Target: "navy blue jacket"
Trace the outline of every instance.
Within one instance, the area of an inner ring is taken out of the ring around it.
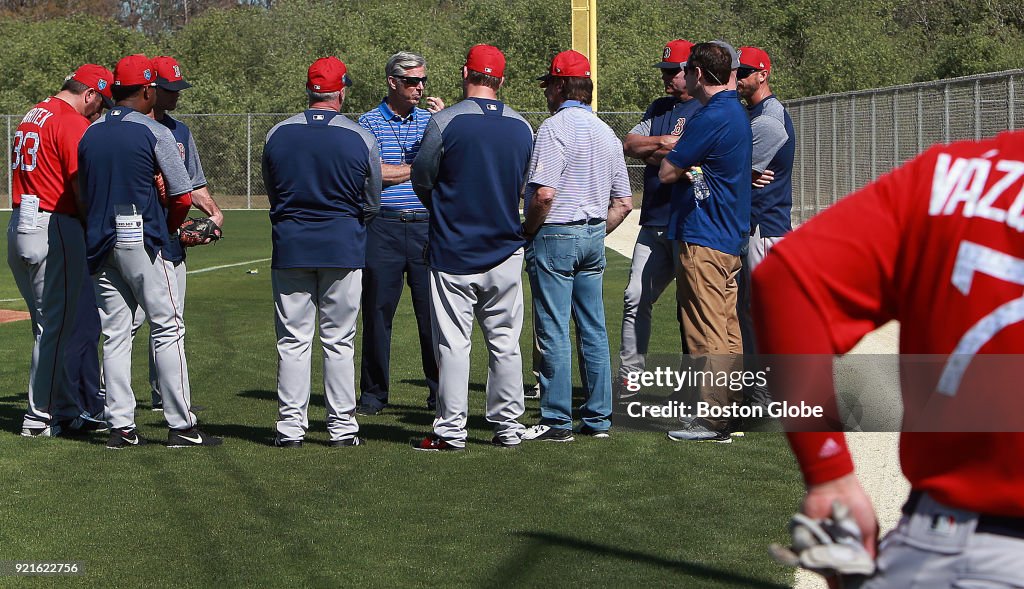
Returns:
[[[165,252],[170,241],[165,208],[160,204],[153,175],[163,172],[169,198],[192,192],[193,186],[171,131],[151,118],[125,106],[118,105],[90,126],[79,144],[79,179],[81,194],[87,213],[87,253],[90,272],[96,273],[116,242],[116,215],[135,212],[143,217],[143,243],[151,255],[155,256],[158,251]]]
[[[412,166],[412,184],[417,195],[431,213],[428,243],[430,269],[452,274],[476,274],[496,267],[525,244],[519,214],[519,205],[529,167],[533,143],[533,129],[517,112],[499,101],[476,98],[468,98],[434,115],[426,130],[420,150]]]
[[[272,268],[363,268],[365,264],[366,225],[379,209],[381,186],[381,162],[376,140],[373,135],[346,117],[330,110],[309,109],[275,125],[268,133],[262,161],[263,176],[269,199],[273,246]]]

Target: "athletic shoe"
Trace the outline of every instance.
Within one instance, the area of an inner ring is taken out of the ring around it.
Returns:
[[[712,430],[695,421],[693,421],[688,424],[684,425],[683,429],[671,431],[667,434],[670,440],[677,441],[714,442],[728,444],[732,442],[732,438],[728,432]]]
[[[151,390],[151,411],[163,411],[164,407],[163,400],[161,394],[155,390]]]
[[[23,427],[21,431],[21,436],[26,437],[56,437],[60,436],[62,432],[60,424],[53,424],[51,425],[32,427]]]
[[[357,436],[350,436],[350,437],[329,441],[328,446],[333,448],[344,447],[351,447],[365,445],[365,440]]]
[[[424,451],[461,451],[465,448],[454,446],[433,434],[430,434],[417,444],[413,446],[415,450]]]
[[[586,424],[581,424],[574,432],[578,434],[595,438],[610,438],[610,430],[601,430],[595,429]]]
[[[522,436],[522,440],[533,441],[570,442],[574,440],[573,433],[570,429],[560,428],[554,428],[541,424],[528,427]]]
[[[116,428],[112,428],[106,447],[110,449],[122,449],[145,445],[147,443],[145,439],[139,435],[135,428],[128,428],[124,429]]]
[[[61,422],[61,436],[76,436],[85,435],[92,432],[108,432],[110,428],[105,421],[96,420],[84,413],[78,417]]]
[[[521,442],[511,443],[505,441],[499,436],[495,435],[491,440],[491,445],[501,448],[511,449],[514,448],[518,448],[521,444]]]
[[[377,407],[366,405],[358,404],[355,411],[357,415],[368,416],[375,416],[381,414],[385,408],[383,406]]]
[[[212,436],[203,432],[195,427],[185,430],[180,430],[170,429],[168,432],[168,438],[167,447],[172,448],[178,448],[204,446],[220,446],[223,442],[223,438]]]
[[[278,448],[286,448],[290,449],[301,448],[303,445],[303,440],[300,439],[296,440],[285,440],[275,436],[274,446]]]
[[[541,393],[540,385],[541,384],[537,383],[533,385],[524,384],[524,399],[540,399]]]
[[[639,394],[639,390],[635,391],[630,391],[628,387],[628,378],[624,376],[618,379],[613,385],[613,398],[620,401],[635,397]]]

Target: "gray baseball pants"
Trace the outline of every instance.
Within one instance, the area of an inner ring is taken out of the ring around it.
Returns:
[[[523,250],[519,249],[499,265],[482,273],[464,275],[448,274],[431,269],[430,277],[432,334],[439,371],[437,415],[433,423],[434,434],[454,447],[465,447],[467,431],[470,358],[474,318],[479,321],[488,350],[488,374],[486,388],[486,419],[494,425],[494,433],[506,444],[519,444],[525,427],[517,421],[525,411],[521,354],[519,341],[522,328],[524,311],[522,287]]]
[[[644,370],[651,335],[653,306],[675,277],[676,258],[673,248],[673,240],[666,238],[666,228],[662,226],[645,226],[640,229],[633,252],[628,283],[625,290],[621,334],[619,380],[631,373]]]
[[[976,513],[946,507],[925,495],[920,500],[914,513],[903,517],[897,527],[882,540],[877,561],[878,572],[862,585],[862,589],[927,589],[946,587],[987,589],[1024,587],[1024,538],[1001,534],[978,531],[979,517]]]
[[[132,326],[137,308],[141,306],[149,320],[155,355],[160,390],[164,392],[165,418],[172,429],[187,429],[196,426],[196,417],[191,411],[190,388],[184,346],[185,325],[179,311],[178,288],[173,265],[163,259],[159,252],[151,254],[143,244],[118,244],[111,250],[100,269],[93,277],[103,332],[103,364],[106,389],[106,419],[113,428],[133,428],[136,402],[131,383]]]
[[[356,402],[354,356],[354,340],[362,288],[362,269],[318,268],[272,269],[272,282],[275,302],[278,361],[278,385],[279,413],[276,429],[278,439],[284,441],[302,440],[309,426],[308,415],[311,381],[311,345],[318,324],[324,359],[323,371],[327,427],[331,440],[350,438],[358,432],[359,427],[355,417]]]
[[[25,299],[30,314],[34,339],[30,364],[28,391],[28,410],[23,420],[23,427],[32,428],[44,427],[52,421],[77,417],[80,412],[65,371],[64,349],[72,333],[80,288],[85,274],[85,241],[83,229],[79,221],[70,216],[39,211],[34,226],[19,228],[20,220],[19,209],[14,209],[8,228],[8,263],[21,296]]]
[[[169,262],[174,271],[177,282],[178,294],[176,301],[178,311],[183,317],[184,311],[187,277],[186,266],[184,260],[176,264]],[[162,396],[160,392],[155,359],[155,349],[152,337],[149,337],[149,381],[151,388],[152,404],[161,402]],[[146,315],[141,306],[136,309],[133,321],[132,335],[133,339],[137,332],[146,320]]]

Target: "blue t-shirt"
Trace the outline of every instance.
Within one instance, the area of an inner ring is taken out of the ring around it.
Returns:
[[[647,136],[681,135],[687,122],[703,107],[697,99],[690,99],[682,103],[676,97],[666,96],[652,102],[645,113],[642,122],[631,132],[645,131],[641,133]],[[662,184],[658,176],[660,165],[648,164],[644,170],[644,195],[639,224],[645,226],[667,226],[670,218],[670,204],[673,186]]]
[[[141,215],[143,226],[143,243],[151,255],[165,251],[170,241],[166,211],[160,203],[154,181],[154,174],[163,173],[169,198],[192,192],[192,184],[172,133],[154,120],[126,106],[117,105],[89,127],[78,146],[79,181],[87,218],[87,253],[90,272],[96,273],[116,242],[116,220],[119,215]]]
[[[755,170],[767,169],[774,172],[774,180],[765,187],[752,190],[751,233],[759,225],[761,237],[780,237],[791,231],[792,185],[792,171],[795,157],[796,135],[791,118],[778,99],[773,95],[748,109],[754,136],[754,157],[753,166]]]
[[[268,133],[262,161],[263,176],[270,201],[273,249],[272,268],[364,268],[366,226],[379,209],[381,186],[380,159],[376,140],[373,135],[346,117],[332,110],[309,109],[276,125]]]
[[[428,242],[428,261],[432,270],[461,275],[481,273],[496,267],[525,244],[519,214],[519,201],[526,181],[533,143],[533,129],[518,113],[498,100],[468,98],[433,115],[412,168],[412,182],[417,194],[431,212]]]
[[[682,177],[674,186],[668,232],[668,238],[715,249],[727,254],[739,255],[743,244],[749,236],[751,195],[752,136],[749,118],[735,91],[723,91],[714,95],[697,115],[689,120],[677,145],[665,158],[671,163],[684,170],[699,164],[711,196],[698,204],[691,183]]]

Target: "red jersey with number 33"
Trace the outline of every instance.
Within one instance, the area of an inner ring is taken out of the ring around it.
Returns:
[[[969,359],[978,354],[1024,354],[1024,132],[1007,132],[989,140],[935,147],[826,210],[775,247],[771,252],[787,267],[821,313],[836,351],[846,352],[867,333],[892,318],[901,321],[900,354],[957,354]],[[984,513],[1024,516],[1024,433],[971,433],[903,433],[901,439],[901,465],[913,488],[928,492],[943,504]],[[999,405],[984,408],[992,412],[1024,412],[1024,398],[1002,396]],[[954,379],[945,385],[950,395],[972,395],[970,381]],[[818,435],[789,434],[795,448]],[[904,396],[908,388],[904,373]]]
[[[41,210],[76,215],[77,211],[74,196],[73,183],[77,181],[78,163],[77,151],[79,143],[89,125],[89,120],[66,102],[56,97],[50,97],[37,105],[25,115],[14,135],[11,158],[13,204],[17,207],[21,205],[21,195],[25,194],[38,196]]]

